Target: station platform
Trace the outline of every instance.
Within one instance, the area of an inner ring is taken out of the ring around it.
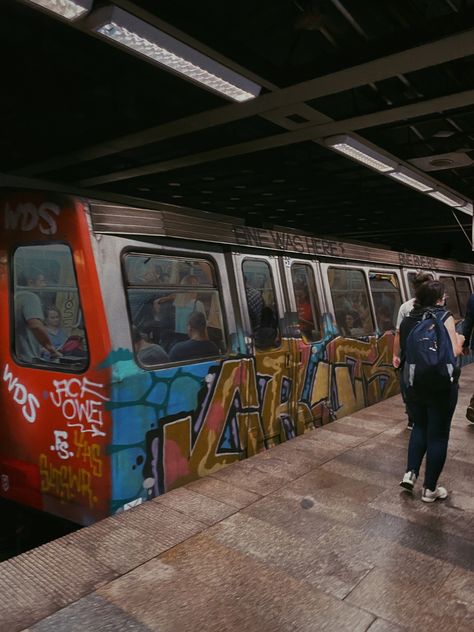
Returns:
[[[397,486],[405,468],[409,432],[400,395],[303,435],[259,455],[237,463],[140,506],[18,556],[0,564],[0,632],[27,630],[34,632],[234,632],[320,631],[331,632],[396,632],[401,630],[466,632],[474,629],[474,428],[463,416],[474,386],[474,365],[463,369],[459,401],[453,423],[447,462],[441,480],[451,494],[446,501],[427,504],[420,501],[421,485],[413,496]]]

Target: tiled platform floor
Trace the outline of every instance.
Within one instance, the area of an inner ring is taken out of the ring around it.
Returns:
[[[451,494],[447,501],[427,505],[398,487],[405,465],[408,434],[400,396],[391,399],[176,490],[156,500],[0,564],[0,631],[7,632],[27,629],[33,632],[241,632],[320,631],[331,632],[474,631],[474,426],[468,426],[463,414],[474,386],[474,366],[465,367],[443,480]]]

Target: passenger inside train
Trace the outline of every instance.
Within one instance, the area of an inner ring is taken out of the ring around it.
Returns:
[[[187,331],[188,339],[174,344],[170,353],[170,361],[179,361],[218,356],[219,352],[217,345],[210,340],[208,335],[206,317],[201,311],[193,311],[188,319]]]
[[[210,264],[204,260],[186,260],[180,257],[148,256],[129,254],[125,259],[127,291],[135,353],[140,363],[149,366],[156,366],[168,363],[225,354],[224,331],[219,296],[215,276]],[[154,352],[150,345],[158,346],[163,353]],[[203,315],[201,320],[195,318],[195,313]],[[193,344],[179,345],[184,342]]]
[[[14,347],[16,356],[20,362],[33,365],[39,365],[50,362],[69,365],[74,369],[80,370],[86,365],[88,354],[76,281],[73,269],[71,252],[67,246],[57,244],[51,245],[22,246],[16,249],[14,256],[14,300],[15,322]]]
[[[140,332],[136,326],[132,326],[132,340],[136,356],[141,363],[146,366],[151,366],[159,364],[166,363],[169,359],[168,355],[164,349],[158,344],[147,341],[146,334]]]
[[[48,305],[45,309],[45,326],[52,344],[57,351],[61,352],[61,348],[68,339],[68,335],[62,327],[62,316],[60,310],[54,305]],[[41,351],[41,358],[50,359],[53,357],[46,349]]]

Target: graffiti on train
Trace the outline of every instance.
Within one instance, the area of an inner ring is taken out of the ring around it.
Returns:
[[[44,235],[54,235],[57,231],[57,224],[56,219],[60,214],[60,208],[57,204],[50,202],[44,202],[37,206],[30,202],[20,203],[13,207],[7,202],[4,207],[4,230],[20,230],[26,232],[33,231],[37,229]]]
[[[93,508],[97,502],[97,497],[94,492],[94,484],[97,479],[102,479],[103,473],[103,460],[101,446],[97,443],[90,443],[85,435],[78,430],[74,430],[72,435],[65,430],[57,430],[53,432],[54,440],[50,447],[50,451],[56,454],[60,460],[68,460],[68,463],[58,463],[47,454],[41,453],[39,459],[40,485],[41,492],[55,496],[63,502],[70,502],[77,498],[85,499],[89,507]],[[75,458],[70,461],[71,457]]]
[[[51,401],[62,413],[67,422],[67,427],[77,427],[82,433],[88,433],[93,437],[107,434],[102,430],[104,425],[103,414],[103,403],[107,398],[103,391],[103,385],[90,381],[87,377],[59,380],[53,380],[54,389],[50,394]]]
[[[3,376],[3,380],[7,385],[7,389],[13,400],[20,408],[23,416],[26,421],[33,424],[36,420],[38,410],[40,406],[40,402],[36,396],[28,391],[27,387],[19,381],[18,377],[15,377],[7,362],[4,366]]]
[[[113,435],[110,450],[112,474],[112,513],[121,510],[137,499],[146,500],[245,457],[299,434],[312,426],[322,424],[376,402],[397,392],[397,382],[391,363],[389,334],[378,339],[356,340],[337,337],[333,326],[326,326],[326,338],[313,346],[304,345],[297,379],[285,370],[288,348],[294,341],[282,340],[281,353],[266,362],[265,373],[257,371],[255,358],[228,359],[220,363],[210,362],[156,372],[132,371],[114,383],[111,400],[106,406],[113,414]],[[296,387],[297,411],[290,408]]]

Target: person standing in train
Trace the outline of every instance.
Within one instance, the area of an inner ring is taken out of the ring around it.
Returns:
[[[392,363],[395,369],[400,369],[400,325],[404,318],[410,314],[414,306],[415,298],[412,298],[401,304],[398,313],[396,324],[396,329],[393,346],[393,358]],[[413,285],[415,293],[420,286],[425,282],[433,280],[433,274],[423,271],[419,271],[413,279]],[[400,372],[400,389],[403,400],[406,405],[406,394],[403,382]],[[406,411],[408,418],[407,428],[411,430],[413,427],[413,420],[410,415],[408,408],[406,406]]]
[[[464,353],[469,354],[473,347],[474,343],[472,336],[474,325],[474,292],[469,297],[466,309],[466,313],[464,319],[462,332],[465,338],[463,349]],[[474,424],[474,393],[466,410],[466,417],[470,424]]]
[[[406,385],[407,404],[414,424],[408,447],[407,469],[399,485],[411,492],[417,479],[422,462],[426,453],[426,465],[422,496],[422,501],[429,503],[448,497],[448,491],[437,484],[446,459],[451,421],[457,403],[460,368],[450,363],[451,377],[445,380],[446,387],[433,386],[433,374],[430,373],[429,381],[420,386],[418,381],[423,378],[418,376],[423,364],[414,364],[410,367],[410,381],[415,380],[410,386]],[[464,336],[456,333],[454,317],[444,308],[445,296],[443,284],[435,280],[423,283],[417,288],[414,307],[409,316],[405,317],[400,326],[400,355],[402,368],[410,350],[414,357],[420,359],[422,351],[415,352],[420,349],[420,337],[408,336],[416,325],[425,319],[426,315],[431,315],[427,325],[435,328],[434,318],[446,328],[448,336],[437,336],[436,346],[440,354],[446,349],[452,357],[451,350],[445,346],[450,344],[455,357],[461,355]]]

